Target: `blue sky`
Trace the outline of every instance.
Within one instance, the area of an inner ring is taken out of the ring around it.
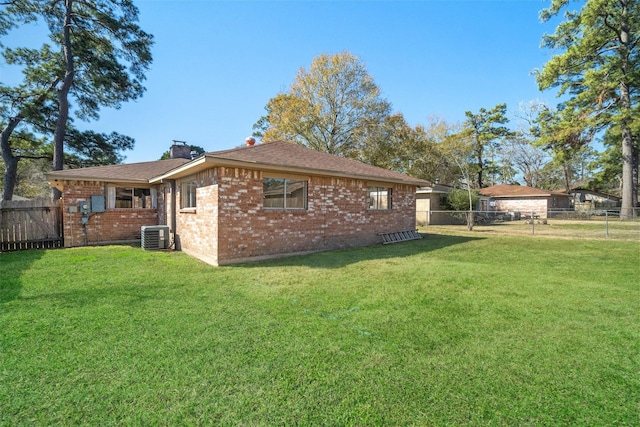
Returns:
[[[154,60],[145,85],[147,90],[143,98],[123,105],[120,110],[103,110],[99,121],[85,127],[105,132],[116,131],[136,138],[136,149],[124,153],[128,162],[157,160],[174,140],[183,140],[212,152],[241,145],[252,132],[252,126],[262,115],[269,99],[288,88],[301,67],[308,68],[314,57],[324,53],[350,52],[361,59],[395,112],[401,112],[411,125],[426,123],[429,117],[438,116],[450,122],[462,122],[466,110],[475,111],[507,102],[511,116],[517,111],[519,103],[537,99],[556,105],[554,91],[540,93],[531,71],[542,66],[554,53],[540,48],[542,34],[554,32],[553,25],[540,23],[538,13],[550,3],[541,0],[393,1],[233,1],[137,0],[141,28],[155,36]],[[0,64],[0,79],[8,80],[10,70]],[[32,30],[28,39],[34,39],[37,32]],[[14,36],[4,41],[19,43]]]

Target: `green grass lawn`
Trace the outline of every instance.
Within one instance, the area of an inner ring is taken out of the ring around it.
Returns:
[[[211,267],[178,252],[151,252],[124,246],[21,252],[0,254],[0,425],[462,425],[638,425],[640,394],[640,246],[638,242],[577,240],[462,234],[458,235],[428,235],[423,240],[229,267]]]

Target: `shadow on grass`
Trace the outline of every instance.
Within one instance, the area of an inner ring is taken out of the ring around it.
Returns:
[[[347,265],[364,261],[389,259],[406,257],[437,250],[454,245],[485,238],[477,237],[422,233],[422,239],[383,245],[382,244],[358,248],[335,250],[299,256],[294,256],[238,265],[244,268],[254,268],[280,266],[304,266],[313,268],[328,269],[340,268]]]
[[[0,253],[0,304],[4,304],[14,300],[20,296],[22,285],[22,272],[29,269],[33,263],[40,259],[44,254],[44,250],[27,250],[23,251],[17,251]]]

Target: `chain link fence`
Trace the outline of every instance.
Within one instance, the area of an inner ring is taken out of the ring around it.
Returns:
[[[619,209],[603,209],[584,211],[561,209],[543,212],[495,211],[474,211],[474,230],[480,232],[487,232],[501,234],[547,236],[573,238],[598,239],[631,240],[640,241],[640,208],[635,208],[632,218],[621,218]],[[467,231],[467,215],[469,211],[425,211],[417,213],[417,226],[422,232],[454,230],[461,231]]]

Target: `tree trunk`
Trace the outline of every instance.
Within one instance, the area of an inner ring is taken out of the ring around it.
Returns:
[[[571,189],[572,167],[570,163],[571,162],[566,161],[562,164],[565,192],[569,193]]]
[[[632,203],[634,207],[639,207],[638,200],[638,193],[639,175],[640,155],[640,151],[636,146],[634,142],[633,145],[633,187],[634,188],[633,195],[633,199]]]
[[[634,193],[636,192],[634,186],[634,173],[633,169],[634,159],[632,134],[627,124],[623,122],[622,129],[622,202],[620,215],[621,219],[630,219],[634,217]]]
[[[5,177],[3,193],[4,200],[10,200],[13,196],[17,179],[17,167],[20,157],[14,156],[9,141],[10,136],[18,125],[24,118],[23,113],[10,118],[6,127],[0,133],[0,152],[5,163]],[[60,80],[55,80],[50,86],[47,91],[40,95],[34,104],[36,106],[41,105],[45,100],[50,92],[54,90]]]
[[[5,165],[5,174],[3,190],[3,200],[12,200],[17,178],[17,172],[18,160],[20,159],[12,155],[5,156],[3,150],[3,158]]]
[[[474,217],[474,213],[473,211],[469,211],[467,214],[467,225],[468,231],[473,231],[474,226],[475,224]]]
[[[629,87],[629,83],[627,79],[628,72],[629,50],[629,28],[627,12],[627,0],[621,0],[622,7],[620,37],[621,46],[620,53],[621,58],[622,78],[620,82],[620,100],[622,116],[621,124],[622,136],[622,190],[621,194],[622,198],[622,202],[620,216],[621,219],[630,219],[634,217],[635,200],[637,200],[637,188],[634,184],[634,159],[633,138],[629,123],[631,111],[631,103]]]
[[[58,91],[59,113],[54,136],[53,170],[63,170],[65,132],[69,114],[69,108],[68,95],[73,83],[74,75],[74,62],[71,41],[72,12],[73,4],[73,0],[65,0],[65,19],[63,33],[63,37],[64,55],[66,67],[65,74],[62,85]],[[61,197],[61,193],[55,186],[53,189],[53,199],[56,200]]]
[[[17,169],[19,158],[14,155],[9,142],[9,138],[13,131],[23,118],[21,115],[9,119],[9,122],[0,134],[0,151],[2,154],[2,158],[5,164],[5,175],[3,189],[3,200],[11,200],[13,196],[17,179]]]
[[[479,145],[478,147],[477,162],[478,170],[477,177],[477,181],[478,189],[482,189],[483,187],[483,166],[482,149]]]
[[[468,189],[469,205],[469,211],[467,215],[467,225],[468,231],[472,231],[475,223],[474,218],[474,211],[473,200],[470,186]]]

